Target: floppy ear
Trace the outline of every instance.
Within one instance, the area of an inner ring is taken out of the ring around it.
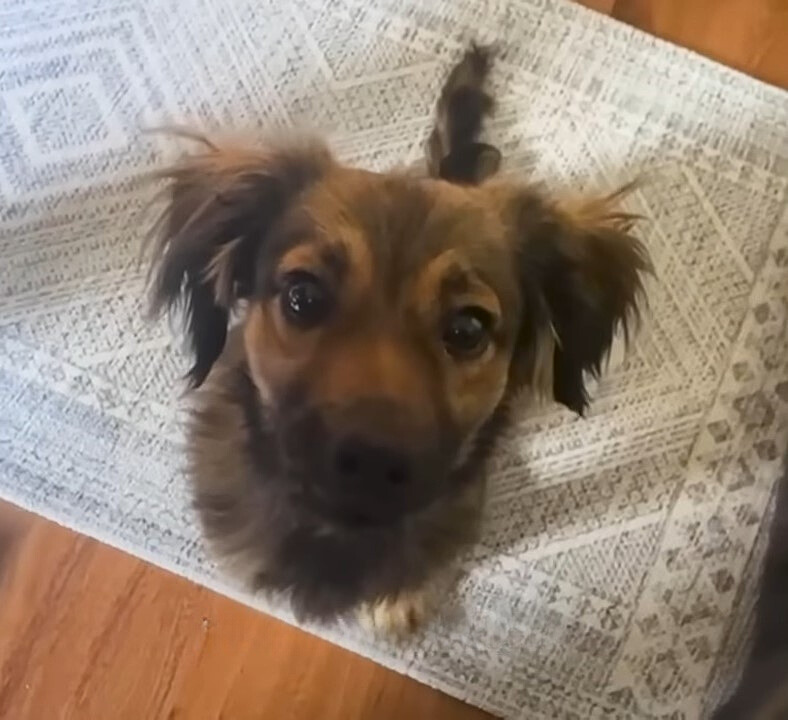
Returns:
[[[512,216],[519,258],[520,281],[524,292],[524,314],[513,365],[514,384],[529,383],[582,416],[589,402],[585,381],[587,376],[598,377],[617,331],[622,329],[625,340],[629,339],[630,322],[639,318],[639,304],[643,299],[643,276],[652,269],[646,248],[632,233],[637,217],[619,210],[618,203],[629,187],[610,196],[586,201],[570,207],[552,203],[534,193],[526,193],[514,201]]]
[[[166,193],[166,206],[153,231],[155,239],[152,273],[152,311],[157,314],[178,308],[183,309],[186,333],[195,359],[187,377],[194,388],[202,383],[224,347],[230,312],[238,301],[249,296],[253,289],[257,253],[268,231],[300,192],[319,177],[331,161],[326,149],[314,146],[275,151],[219,148],[199,137],[206,146],[207,151],[189,157],[160,175],[170,180]]]

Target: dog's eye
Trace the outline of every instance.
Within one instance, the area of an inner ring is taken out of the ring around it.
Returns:
[[[444,326],[442,339],[447,352],[456,359],[473,359],[483,354],[490,342],[490,335],[493,322],[492,317],[488,311],[478,307],[467,307],[454,311],[447,319]]]
[[[319,278],[305,271],[295,271],[287,275],[283,281],[280,296],[280,303],[282,312],[285,318],[293,324],[303,329],[309,329],[319,324],[325,320],[331,310],[332,300],[330,292]]]

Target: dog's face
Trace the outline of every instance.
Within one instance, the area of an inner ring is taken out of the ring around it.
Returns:
[[[270,408],[289,469],[307,489],[306,497],[329,513],[337,513],[359,522],[390,519],[434,501],[445,485],[463,444],[495,410],[504,393],[521,304],[500,218],[472,194],[444,182],[408,180],[334,166],[285,211],[261,248],[244,333],[245,347],[251,375],[265,405]]]
[[[155,296],[159,306],[186,299],[195,364],[190,375],[196,385],[203,381],[224,347],[229,313],[243,300],[243,344],[247,366],[277,448],[279,473],[271,481],[285,484],[291,495],[325,520],[347,526],[386,524],[427,506],[451,489],[454,476],[470,454],[477,434],[515,390],[529,384],[579,412],[585,408],[584,372],[596,373],[618,327],[634,309],[647,259],[641,246],[628,235],[631,218],[611,211],[608,202],[587,203],[573,211],[556,207],[529,189],[503,184],[463,188],[442,181],[372,173],[340,166],[321,148],[307,147],[266,154],[215,150],[191,159],[173,171],[172,195],[159,248]]]

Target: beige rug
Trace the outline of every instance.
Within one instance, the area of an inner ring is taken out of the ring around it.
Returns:
[[[631,199],[631,209],[649,218],[644,230],[659,276],[650,288],[652,318],[628,359],[615,363],[586,422],[552,407],[514,426],[493,464],[484,540],[464,559],[462,580],[439,621],[408,644],[388,647],[347,628],[320,634],[492,712],[523,719],[703,718],[733,676],[746,636],[770,500],[788,427],[788,95],[559,0],[160,0],[4,0],[0,13],[0,495],[253,604],[259,601],[223,584],[205,559],[181,473],[176,379],[185,367],[166,326],[146,327],[140,314],[144,275],[136,263],[143,232],[138,213],[154,191],[141,177],[179,150],[169,140],[139,133],[139,127],[176,121],[223,129],[305,125],[329,132],[341,157],[365,167],[383,168],[418,157],[442,73],[468,38],[498,41],[504,53],[494,76],[501,104],[490,132],[514,172],[578,187],[608,187],[647,170],[652,181]]]

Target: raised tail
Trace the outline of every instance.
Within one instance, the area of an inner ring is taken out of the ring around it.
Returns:
[[[467,184],[477,184],[496,173],[500,166],[501,152],[493,146],[479,141],[484,121],[494,111],[494,100],[486,87],[493,60],[493,48],[472,44],[460,61],[449,73],[441,91],[436,108],[435,125],[427,141],[426,150],[429,175],[453,182]]]

